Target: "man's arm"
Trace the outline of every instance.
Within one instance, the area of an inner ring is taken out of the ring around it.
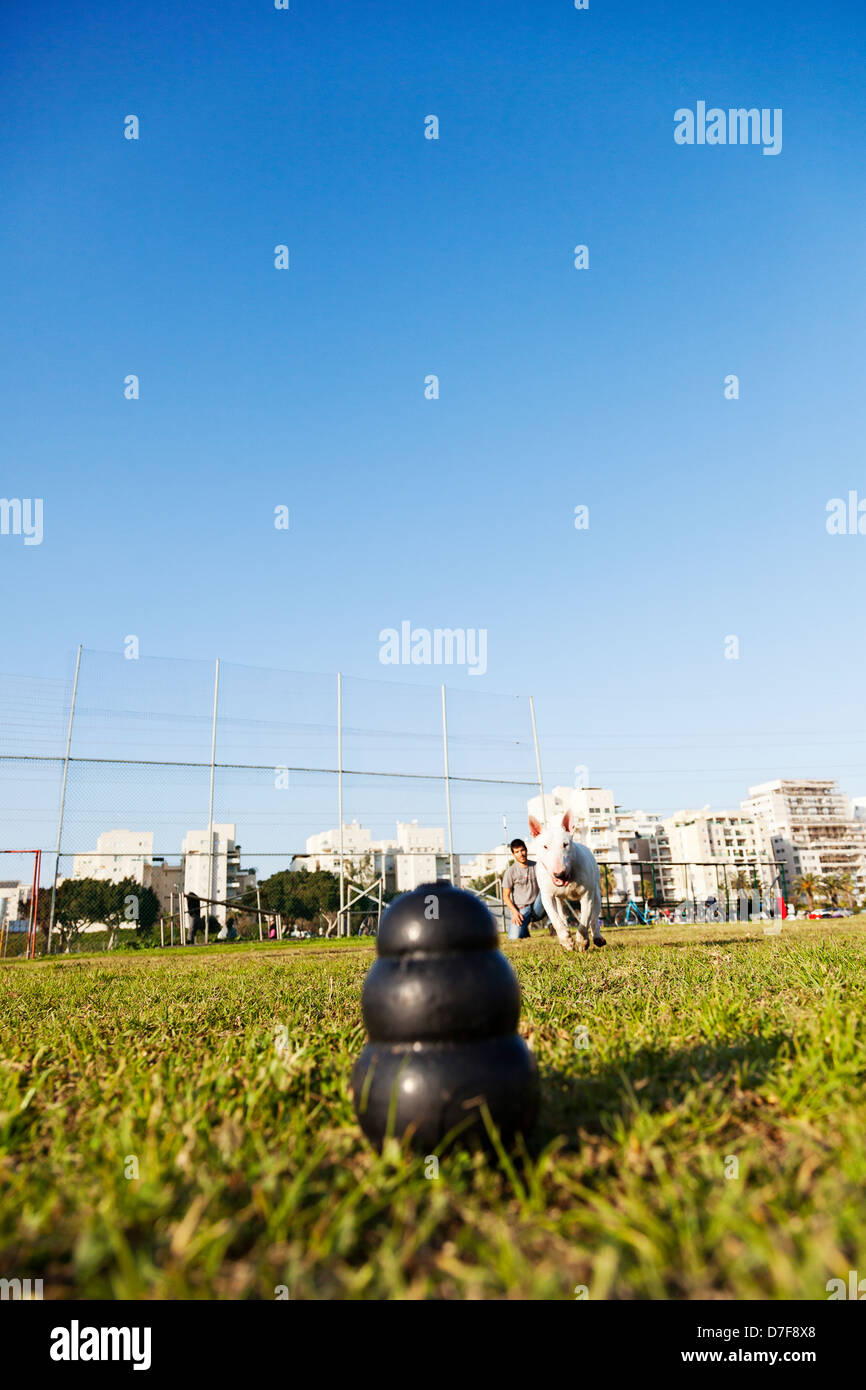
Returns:
[[[511,894],[511,883],[510,870],[507,870],[503,880],[503,895],[504,901],[511,913],[512,919],[517,924],[522,918],[522,913],[518,910],[513,902]]]

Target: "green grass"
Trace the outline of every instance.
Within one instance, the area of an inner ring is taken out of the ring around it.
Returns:
[[[441,1157],[438,1179],[424,1177],[424,1157],[372,1153],[358,1133],[347,1089],[351,1066],[364,1041],[358,1000],[373,944],[313,941],[9,963],[0,970],[0,1276],[43,1278],[45,1298],[273,1298],[280,1284],[295,1298],[572,1298],[579,1284],[594,1298],[826,1298],[826,1281],[866,1267],[866,1058],[862,1030],[866,992],[866,918],[841,921],[786,925],[779,937],[739,925],[610,931],[607,950],[568,957],[547,936],[507,946],[524,990],[523,1031],[539,1059],[543,1108],[532,1151],[505,1163],[460,1151]],[[289,1040],[275,1048],[275,1029],[282,1024]]]

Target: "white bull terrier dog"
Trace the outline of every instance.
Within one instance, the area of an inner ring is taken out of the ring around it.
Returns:
[[[599,867],[590,849],[572,838],[572,817],[567,811],[560,821],[550,821],[543,826],[532,816],[529,820],[530,833],[537,842],[533,847],[536,864],[536,874],[543,906],[563,948],[570,951],[576,947],[570,932],[566,915],[565,900],[579,900],[580,916],[577,946],[582,952],[589,948],[590,933],[597,948],[606,945],[600,930],[601,888]]]

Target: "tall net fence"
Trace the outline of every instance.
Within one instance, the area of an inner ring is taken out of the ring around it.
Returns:
[[[39,921],[44,946],[49,923],[61,946],[138,936],[198,941],[232,928],[243,935],[362,930],[394,893],[436,876],[465,882],[475,862],[483,879],[493,847],[526,830],[526,802],[538,789],[529,699],[408,684],[268,669],[234,663],[153,658],[83,649],[74,681],[52,681],[9,676],[0,678],[0,849],[22,852],[21,862],[7,853],[2,871],[10,881],[29,872],[26,851],[43,850]]]
[[[120,945],[348,934],[375,930],[383,906],[398,893],[440,877],[482,893],[505,928],[501,880],[510,838],[527,835],[527,802],[540,792],[531,700],[467,690],[285,671],[234,663],[138,657],[82,649],[75,674],[66,681],[0,676],[0,953],[68,950]],[[627,862],[618,848],[611,868],[600,856],[606,922],[639,923],[651,914],[691,911],[694,921],[755,892],[772,903],[788,890],[781,864],[741,864],[729,875],[714,865]],[[35,863],[38,894],[30,892]]]

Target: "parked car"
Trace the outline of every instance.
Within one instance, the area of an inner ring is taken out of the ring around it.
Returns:
[[[807,914],[809,919],[824,919],[831,918],[834,914],[828,909],[814,909]]]

